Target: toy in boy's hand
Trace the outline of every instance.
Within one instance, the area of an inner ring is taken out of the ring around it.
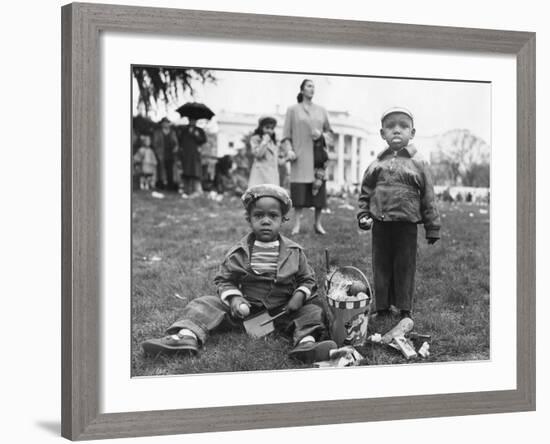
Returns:
[[[250,312],[249,306],[243,297],[239,296],[235,296],[230,300],[231,312],[232,317],[241,318],[247,317]],[[246,306],[246,310],[247,311],[243,310],[243,306]]]
[[[241,303],[239,306],[239,311],[242,316],[242,317],[246,317],[250,314],[250,310],[249,306],[245,303]]]
[[[359,219],[358,224],[360,229],[367,231],[371,229],[373,223],[373,219],[368,217],[361,217],[363,218]]]
[[[437,238],[427,238],[427,241],[429,245],[432,245],[436,243],[439,239]]]

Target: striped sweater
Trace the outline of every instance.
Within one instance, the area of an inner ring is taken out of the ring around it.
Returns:
[[[252,249],[250,262],[252,270],[256,273],[266,276],[275,278],[277,273],[277,266],[279,254],[279,239],[271,242],[263,242],[255,239]]]

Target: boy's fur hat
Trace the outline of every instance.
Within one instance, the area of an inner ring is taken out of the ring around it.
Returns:
[[[292,207],[292,202],[290,197],[285,189],[279,186],[271,184],[260,184],[248,188],[242,196],[241,199],[247,212],[249,212],[250,206],[257,200],[262,197],[271,197],[281,201],[281,209],[284,217]]]

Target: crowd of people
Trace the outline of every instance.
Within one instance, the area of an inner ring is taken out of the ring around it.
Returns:
[[[168,191],[181,191],[191,195],[199,195],[202,191],[202,174],[201,147],[207,140],[204,130],[196,125],[197,121],[189,118],[189,124],[182,126],[174,127],[168,118],[163,118],[159,123],[158,128],[152,131],[145,131],[139,134],[134,127],[133,131],[134,141],[134,167],[135,187],[146,190],[157,188]],[[175,175],[174,171],[179,171],[179,175]]]
[[[194,119],[189,119],[188,125],[175,127],[166,117],[161,120],[158,128],[150,133],[135,134],[134,159],[135,187],[145,190],[158,189],[182,192],[185,197],[200,196],[204,190],[239,196],[250,186],[261,184],[275,184],[289,190],[294,204],[296,219],[292,233],[299,234],[302,208],[315,207],[315,232],[322,234],[326,233],[321,224],[322,209],[326,206],[326,163],[328,159],[327,145],[332,134],[327,111],[313,101],[315,87],[312,80],[306,79],[301,84],[296,104],[288,108],[284,122],[281,140],[277,140],[276,129],[278,122],[274,116],[263,116],[259,118],[257,127],[251,135],[248,148],[241,148],[235,157],[227,155],[217,159],[212,180],[205,178],[201,148],[207,141],[207,136]]]

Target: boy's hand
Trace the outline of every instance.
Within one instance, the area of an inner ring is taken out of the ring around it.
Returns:
[[[297,156],[295,152],[293,150],[289,150],[287,154],[287,156],[288,160],[292,161],[296,160]]]
[[[367,231],[371,229],[373,223],[373,219],[365,216],[360,219],[359,218],[358,224],[360,229],[363,230]]]
[[[432,245],[436,243],[439,239],[440,238],[427,238],[427,241],[429,245]]]
[[[306,297],[305,293],[301,291],[296,291],[291,298],[288,303],[286,309],[288,313],[291,313],[296,311],[300,309],[304,304]]]
[[[231,316],[237,318],[242,319],[246,317],[250,312],[250,306],[244,298],[240,296],[235,296],[231,298],[230,304],[231,312]],[[243,309],[245,308],[240,305],[245,305],[248,309]]]

